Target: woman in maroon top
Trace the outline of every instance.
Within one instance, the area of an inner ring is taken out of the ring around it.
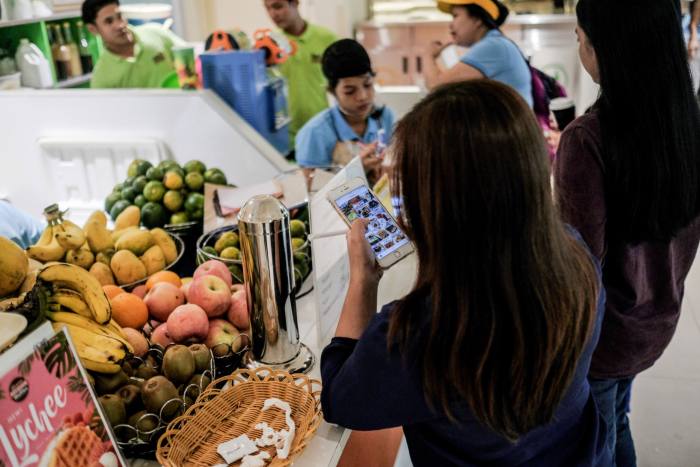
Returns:
[[[608,425],[608,443],[619,467],[637,464],[627,414],[632,380],[637,374],[653,365],[670,341],[678,321],[686,277],[697,251],[700,233],[700,117],[692,89],[682,34],[673,0],[580,0],[577,6],[579,51],[584,68],[601,87],[600,97],[591,111],[568,126],[562,137],[554,170],[557,196],[564,220],[578,229],[593,252],[603,262],[603,281],[607,294],[606,310],[600,341],[593,356],[590,377],[597,404]]]

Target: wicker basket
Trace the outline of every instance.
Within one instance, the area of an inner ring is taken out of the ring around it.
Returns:
[[[292,409],[292,417],[296,426],[296,433],[288,459],[277,459],[275,447],[261,448],[271,455],[269,466],[288,466],[303,450],[317,429],[322,419],[320,403],[321,383],[302,374],[291,374],[266,368],[259,368],[254,370],[241,369],[226,377],[217,379],[182,416],[172,421],[158,443],[157,460],[166,467],[194,466],[207,467],[224,462],[217,452],[218,445],[244,434],[254,441],[261,436],[261,430],[254,428],[259,423],[265,421],[275,430],[286,428],[284,413],[278,409],[262,410],[265,399],[275,397],[289,403]]]

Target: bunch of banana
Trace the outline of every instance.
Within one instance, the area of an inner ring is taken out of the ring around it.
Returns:
[[[111,321],[111,307],[99,281],[94,276],[84,269],[78,266],[65,263],[53,263],[44,267],[38,275],[38,279],[52,284],[55,291],[53,301],[83,317],[88,318],[100,325],[105,325]]]
[[[66,249],[60,244],[54,232],[54,226],[48,225],[43,232],[36,244],[33,245],[27,248],[27,254],[30,258],[44,263],[62,260],[66,253]]]
[[[66,251],[71,250],[75,250],[81,247],[85,243],[86,239],[85,235],[81,227],[78,226],[67,219],[63,219],[62,222],[53,226],[53,234],[58,242]]]
[[[123,342],[121,340],[101,332],[96,332],[92,329],[60,321],[55,321],[52,325],[54,330],[58,331],[65,326],[70,334],[82,363],[89,370],[98,372],[111,374],[119,372],[124,361],[130,353],[129,346]],[[81,319],[79,315],[71,313],[56,313],[53,315],[72,315]],[[52,315],[49,313],[50,320]],[[65,318],[61,316],[58,318]]]

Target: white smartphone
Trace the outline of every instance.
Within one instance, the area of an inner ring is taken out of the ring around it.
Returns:
[[[356,178],[328,192],[328,199],[336,210],[348,225],[358,218],[366,218],[370,220],[365,236],[375,255],[377,262],[381,268],[386,269],[410,254],[414,251],[413,246],[406,235],[399,227],[395,219],[385,208],[363,179]]]

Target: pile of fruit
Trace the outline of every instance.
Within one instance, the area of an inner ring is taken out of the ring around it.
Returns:
[[[147,161],[136,159],[129,165],[125,181],[116,185],[105,200],[105,209],[114,221],[128,206],[136,206],[140,208],[140,223],[147,228],[162,227],[166,224],[181,224],[192,221],[200,221],[203,217],[204,198],[203,193],[204,183],[227,185],[226,177],[219,168],[207,168],[202,162],[194,160],[188,162],[182,167],[172,160],[166,160],[155,166]]]
[[[107,229],[107,218],[101,210],[91,214],[83,229],[63,217],[56,206],[54,211],[50,206],[46,212],[49,223],[37,243],[27,248],[27,256],[42,263],[61,261],[78,266],[88,271],[96,277],[102,285],[115,284],[124,285],[140,281],[151,275],[172,265],[178,257],[178,251],[175,241],[167,232],[160,228],[155,228],[150,230],[139,229],[140,211],[137,206],[130,206],[120,213],[114,224],[114,230]]]
[[[227,265],[235,281],[239,283],[244,283],[242,268],[239,236],[237,232],[237,225],[223,228],[213,232],[211,237],[205,240],[201,246],[201,252],[198,256],[198,260],[202,262],[213,259],[221,260]],[[307,237],[307,225],[301,218],[290,220],[291,243],[293,254],[295,281],[298,287],[310,272],[311,259]]]

